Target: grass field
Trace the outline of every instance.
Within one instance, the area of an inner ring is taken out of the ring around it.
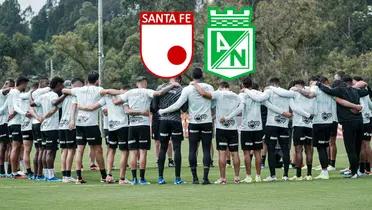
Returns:
[[[84,185],[38,182],[23,180],[0,179],[0,209],[50,209],[54,210],[61,209],[372,209],[372,176],[362,178],[355,180],[344,179],[336,172],[331,172],[331,179],[326,181],[277,182],[273,183],[241,184],[237,185],[233,184],[222,185],[197,186],[189,184],[178,186],[172,184],[174,169],[166,168],[165,174],[168,184],[162,186],[156,185],[157,174],[153,149],[149,154],[147,177],[152,184],[147,186],[121,186],[117,184],[102,184],[98,182],[100,176],[98,172],[85,171],[83,174],[88,183]],[[187,157],[187,140],[183,144],[183,162],[182,177],[190,184],[191,176],[188,166]],[[347,166],[347,159],[342,142],[339,140],[338,146],[339,152],[336,166],[340,169]],[[218,167],[211,169],[210,181],[218,179]],[[229,167],[228,174],[231,181],[233,169]],[[265,168],[261,177],[266,177],[269,169]],[[313,166],[319,165],[315,155]],[[290,168],[290,176],[294,176],[294,170]],[[201,176],[203,168],[199,167],[199,175]],[[118,170],[115,170],[114,177],[118,176]],[[281,170],[278,170],[278,177],[281,177]],[[217,162],[217,153],[213,159]],[[244,179],[244,167],[241,172]],[[313,175],[317,175],[318,171],[313,171]],[[56,169],[59,166],[58,158]],[[87,160],[84,166],[88,166]]]

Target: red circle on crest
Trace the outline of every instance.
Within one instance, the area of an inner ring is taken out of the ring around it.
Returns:
[[[184,48],[180,46],[174,46],[170,48],[167,55],[168,59],[171,63],[175,65],[179,65],[183,63],[186,59],[187,54]]]

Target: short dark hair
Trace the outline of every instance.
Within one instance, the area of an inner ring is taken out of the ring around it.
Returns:
[[[88,76],[88,83],[93,84],[98,81],[99,77],[99,76],[98,72],[94,71],[93,71],[89,73]]]
[[[315,76],[311,76],[309,79],[309,81],[319,81],[320,76],[318,75],[313,75]]]
[[[129,85],[123,85],[121,89],[126,90],[130,89],[132,87]]]
[[[192,74],[192,78],[195,79],[199,79],[203,78],[203,73],[201,69],[201,68],[196,67],[196,68],[193,69]]]
[[[293,80],[293,85],[298,85],[305,86],[305,81],[303,80],[295,80],[294,82]]]
[[[23,76],[19,76],[21,77],[18,77],[16,81],[16,85],[17,87],[25,83],[28,83],[29,81],[29,79]]]
[[[145,80],[148,81],[146,77],[144,76],[139,76],[136,78],[136,82],[140,82]]]
[[[354,76],[354,78],[353,79],[357,81],[364,81],[364,79],[362,77],[358,76]]]
[[[339,71],[335,73],[337,74],[335,75],[338,75],[342,80],[343,78],[346,74],[344,71]]]
[[[228,82],[224,81],[223,81],[219,83],[219,87],[224,88],[230,88],[230,86]]]
[[[9,83],[9,87],[14,87],[15,85],[15,81],[12,79],[7,79],[7,80]]]
[[[32,85],[33,90],[34,89],[37,89],[39,86],[39,82],[34,82]]]
[[[323,76],[319,76],[319,82],[324,83],[329,81],[327,77]]]
[[[269,79],[269,84],[272,85],[279,85],[280,81],[280,79],[276,77],[272,77],[274,78]]]
[[[50,83],[50,88],[52,89],[57,88],[55,87],[59,84],[63,84],[64,82],[65,81],[61,78],[59,77],[56,77],[52,78],[52,79]]]
[[[342,81],[346,82],[344,83],[348,83],[352,82],[353,79],[352,78],[350,75],[345,75],[342,77]]]
[[[257,90],[259,90],[259,86],[258,83],[254,82],[253,81],[252,89]]]
[[[80,82],[84,84],[84,81],[80,78],[73,78],[71,82],[71,84],[74,84],[76,82]]]
[[[175,80],[180,83],[181,83],[183,78],[182,77],[181,75],[180,75],[176,77]]]
[[[244,87],[247,88],[252,88],[253,84],[253,82],[251,78],[252,77],[247,77],[243,79],[242,82]]]

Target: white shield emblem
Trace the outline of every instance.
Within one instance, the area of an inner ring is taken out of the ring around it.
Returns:
[[[194,18],[192,12],[142,12],[140,15],[140,48],[142,61],[147,70],[154,75],[161,78],[170,78],[175,77],[183,73],[191,63],[193,55],[193,45],[194,33],[193,28]]]

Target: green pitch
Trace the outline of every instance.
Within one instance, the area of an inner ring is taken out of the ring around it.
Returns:
[[[168,184],[162,186],[156,185],[157,175],[153,149],[149,154],[149,160],[148,164],[150,168],[147,172],[147,177],[152,184],[147,186],[121,186],[117,184],[102,184],[98,182],[100,176],[99,172],[84,171],[83,175],[89,183],[84,185],[38,182],[20,180],[0,179],[0,209],[46,209],[50,210],[65,209],[193,209],[326,209],[371,209],[372,201],[372,176],[354,180],[341,178],[338,172],[331,172],[331,179],[327,181],[280,182],[272,183],[244,184],[235,185],[231,183],[225,186],[215,185],[205,186],[188,184],[177,186],[172,184],[174,170],[166,167],[165,174]],[[190,183],[191,179],[187,158],[187,140],[183,144],[183,166],[182,175],[184,180]],[[347,158],[341,141],[339,141],[337,165],[339,169],[347,166]],[[211,181],[218,179],[218,167],[211,169]],[[233,168],[228,168],[228,175],[231,181]],[[269,169],[265,168],[261,177],[266,177]],[[319,165],[316,155],[314,161],[314,166]],[[294,170],[290,168],[290,176],[294,176]],[[214,157],[215,166],[217,163],[217,152]],[[200,167],[198,176],[202,176],[202,168]],[[117,178],[118,170],[115,171],[113,176]],[[313,176],[318,175],[318,171],[313,171]],[[242,179],[245,168],[241,168]],[[281,170],[278,170],[278,177],[281,177]],[[59,158],[56,163],[58,170],[59,164]],[[201,154],[199,154],[199,163],[201,160]],[[87,160],[84,167],[88,167]]]

